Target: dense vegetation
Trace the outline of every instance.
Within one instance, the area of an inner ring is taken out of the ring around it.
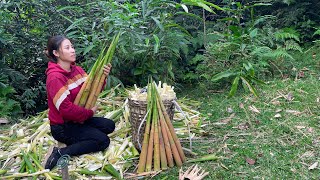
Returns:
[[[295,77],[300,70],[297,66],[307,55],[316,58],[319,45],[318,39],[320,34],[319,2],[315,0],[269,0],[253,1],[219,0],[215,1],[189,0],[176,1],[160,0],[126,1],[97,1],[91,2],[79,0],[58,1],[50,0],[45,1],[39,0],[24,1],[10,0],[0,2],[0,117],[9,117],[14,119],[20,115],[29,115],[46,109],[45,72],[47,64],[47,59],[44,54],[47,40],[51,35],[64,34],[72,40],[76,47],[78,62],[88,71],[96,59],[98,54],[105,43],[110,41],[112,37],[120,31],[122,32],[113,64],[112,76],[109,77],[108,87],[120,83],[127,87],[134,84],[145,85],[149,74],[157,80],[165,81],[181,88],[187,84],[191,84],[206,92],[221,90],[229,91],[229,97],[242,92],[236,92],[240,88],[247,90],[255,95],[259,94],[257,87],[265,81],[274,78]]]

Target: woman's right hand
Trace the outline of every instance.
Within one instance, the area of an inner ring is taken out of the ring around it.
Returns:
[[[95,114],[98,108],[98,106],[95,106],[92,108],[91,109],[94,113]]]

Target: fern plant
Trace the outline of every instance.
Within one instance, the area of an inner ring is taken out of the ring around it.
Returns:
[[[4,76],[0,77],[0,117],[4,117],[9,118],[15,117],[21,113],[22,113],[21,108],[19,103],[11,98],[12,95],[16,92],[13,87],[4,84],[5,79],[6,80]]]
[[[261,80],[258,79],[255,75],[255,71],[251,63],[247,62],[248,63],[243,63],[243,67],[239,70],[229,70],[221,72],[217,74],[212,77],[211,81],[215,82],[219,81],[223,79],[233,79],[231,89],[230,89],[228,97],[233,97],[235,94],[239,86],[239,82],[245,88],[249,90],[251,93],[257,97],[258,95],[257,91],[254,85],[257,84],[265,84],[265,82]]]

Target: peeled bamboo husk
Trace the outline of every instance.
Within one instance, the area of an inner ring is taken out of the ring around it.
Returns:
[[[111,143],[107,150],[71,158],[69,165],[70,175],[78,179],[99,179],[114,178],[107,174],[101,174],[102,169],[109,163],[119,172],[122,177],[126,176],[128,169],[132,169],[138,159],[139,153],[135,147],[131,133],[135,128],[131,128],[129,106],[130,101],[126,90],[121,90],[117,87],[102,93],[104,95],[97,100],[101,108],[98,112],[97,116],[103,116],[112,119],[116,119],[116,129],[114,133],[110,134]],[[49,123],[47,117],[47,111],[43,111],[38,115],[26,119],[22,119],[7,130],[0,132],[0,169],[4,170],[0,178],[9,176],[11,177],[16,175],[22,178],[30,177],[31,172],[26,172],[22,167],[23,165],[22,150],[27,154],[36,155],[36,159],[41,161],[45,155],[49,147],[53,145],[57,146],[58,142],[53,139],[50,133]],[[203,131],[201,128],[206,125],[197,109],[189,104],[192,100],[184,99],[176,99],[180,106],[184,108],[184,114],[187,114],[190,118],[191,123],[190,126],[192,137],[200,136]],[[182,113],[176,111],[175,106],[168,112],[174,112],[172,120],[174,124],[175,130],[179,138],[183,138],[188,135],[184,120]],[[43,171],[33,162],[30,156],[28,156],[35,170],[34,174],[38,174],[38,179],[51,179],[46,176],[49,176],[54,179],[59,179],[61,176],[58,169],[49,172]],[[21,169],[22,173],[18,171]],[[165,101],[163,101],[166,107]]]

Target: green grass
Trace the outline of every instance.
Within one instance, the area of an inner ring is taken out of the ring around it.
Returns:
[[[196,89],[187,89],[181,96],[185,96],[202,102],[200,110],[205,117],[209,124],[206,128],[208,135],[203,137],[204,141],[198,142],[193,142],[193,150],[200,155],[205,155],[209,153],[214,153],[221,158],[217,161],[198,163],[198,165],[211,173],[205,179],[320,179],[320,173],[319,167],[312,170],[307,169],[314,163],[320,161],[320,134],[319,130],[320,124],[320,98],[320,82],[317,73],[306,72],[304,78],[296,80],[294,78],[282,80],[274,80],[259,88],[260,97],[256,98],[245,92],[237,92],[235,97],[228,99],[227,92],[223,93],[210,93],[206,94],[200,90]],[[173,168],[155,177],[155,179],[168,179],[177,178],[178,174],[178,168]],[[250,110],[249,106],[255,106],[261,113],[256,113]],[[246,162],[246,158],[255,159],[253,166]],[[190,164],[185,164],[184,169],[192,165]],[[183,143],[183,146],[188,147],[189,143]],[[281,114],[279,118],[274,117],[277,114]],[[228,112],[227,109],[232,109],[232,112]],[[232,117],[229,121],[225,119]],[[243,103],[243,107],[239,106]]]

